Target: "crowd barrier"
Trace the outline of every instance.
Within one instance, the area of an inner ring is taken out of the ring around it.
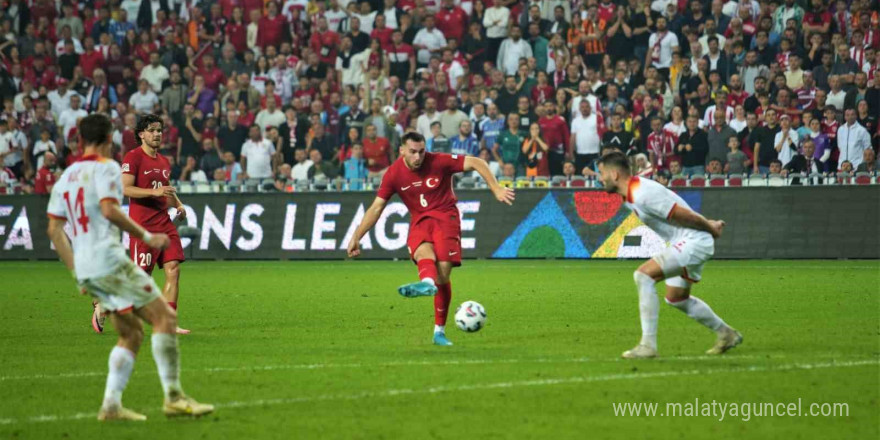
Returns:
[[[694,209],[711,218],[723,219],[728,223],[723,236],[716,243],[716,258],[880,258],[880,236],[877,229],[880,218],[880,185],[801,187],[681,188],[676,190]],[[458,190],[457,194],[462,221],[463,258],[647,258],[666,244],[639,221],[618,196],[593,189],[519,189],[514,207],[498,203],[488,190]],[[188,259],[345,259],[345,247],[374,196],[373,192],[341,192],[188,194],[182,197],[187,209],[186,225],[201,233],[182,239]],[[10,195],[0,198],[0,260],[36,260],[57,258],[45,233],[47,197]],[[403,204],[396,197],[390,201],[374,230],[362,239],[363,257],[370,259],[408,258],[406,243],[409,216]],[[127,236],[121,238],[127,247]]]

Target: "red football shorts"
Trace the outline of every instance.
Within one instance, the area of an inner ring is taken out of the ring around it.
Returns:
[[[461,237],[460,220],[457,215],[445,215],[441,218],[427,217],[423,218],[416,224],[410,226],[407,242],[408,249],[414,262],[414,253],[421,243],[433,243],[436,260],[450,262],[456,267],[461,265]]]
[[[130,238],[129,248],[131,257],[135,264],[148,273],[151,273],[157,263],[159,268],[163,268],[164,264],[171,261],[175,261],[184,262],[185,258],[181,241],[176,228],[170,224],[163,230],[150,230],[151,228],[146,228],[152,233],[164,233],[168,235],[170,240],[170,244],[166,249],[162,250],[151,248],[142,241],[133,237]]]

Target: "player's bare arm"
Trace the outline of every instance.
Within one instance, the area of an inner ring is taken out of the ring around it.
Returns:
[[[69,271],[74,271],[74,260],[73,251],[67,236],[63,229],[66,223],[66,219],[51,217],[50,216],[47,230],[47,234],[55,247],[57,253]]]
[[[135,176],[128,174],[122,174],[123,189],[123,193],[126,197],[133,198],[137,198],[162,197],[174,195],[176,194],[176,189],[172,186],[161,186],[157,188],[140,188],[135,185]]]
[[[514,189],[502,187],[491,172],[487,163],[483,160],[477,157],[467,156],[464,162],[464,172],[476,171],[488,185],[498,201],[512,206],[515,197]]]
[[[348,246],[348,257],[355,258],[360,255],[360,248],[359,243],[363,236],[375,225],[382,213],[388,201],[380,197],[376,197],[371,205],[365,213],[364,217],[354,234]]]
[[[105,199],[100,202],[102,215],[115,225],[132,236],[141,240],[151,247],[158,249],[164,249],[169,245],[170,241],[167,235],[158,233],[153,235],[147,231],[136,223],[121,210],[117,200],[110,199]]]
[[[721,236],[725,223],[723,220],[709,220],[700,214],[688,209],[675,205],[673,208],[670,218],[681,226],[710,233],[716,239]]]

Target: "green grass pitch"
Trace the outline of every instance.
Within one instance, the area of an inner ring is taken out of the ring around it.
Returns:
[[[398,297],[396,287],[415,278],[416,269],[409,262],[189,262],[182,267],[180,323],[194,332],[181,338],[183,384],[189,395],[219,405],[215,414],[200,420],[167,420],[160,414],[161,392],[146,337],[124,399],[126,406],[149,415],[146,424],[101,424],[94,420],[103,394],[108,352],[115,341],[113,330],[96,336],[89,326],[90,300],[79,295],[60,262],[0,262],[0,438],[151,438],[259,439],[266,438],[373,439],[478,438],[703,438],[868,439],[880,434],[880,261],[710,261],[695,292],[744,335],[745,343],[722,357],[703,357],[715,336],[673,308],[661,303],[659,360],[623,361],[618,356],[639,340],[637,297],[631,275],[639,261],[468,261],[453,273],[453,306],[470,299],[483,303],[489,313],[487,328],[470,335],[451,328],[447,331],[455,346],[444,348],[431,346],[432,299]],[[678,416],[615,416],[613,403],[659,403],[661,414],[667,402],[692,403],[696,401],[732,403],[801,403],[846,403],[848,417],[760,417]]]

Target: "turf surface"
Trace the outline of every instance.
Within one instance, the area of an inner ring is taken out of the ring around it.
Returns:
[[[431,346],[432,300],[400,298],[394,288],[413,279],[416,269],[407,262],[356,262],[187,262],[181,269],[181,325],[194,331],[181,341],[184,389],[198,399],[218,404],[217,413],[202,420],[166,420],[160,413],[161,394],[147,337],[123,403],[150,416],[146,424],[102,425],[94,420],[103,392],[108,353],[115,340],[112,330],[100,336],[91,332],[89,299],[79,296],[60,262],[0,262],[0,438],[234,438],[391,438],[661,438],[879,438],[880,422],[880,261],[713,261],[704,269],[704,281],[693,291],[746,336],[744,344],[721,358],[701,355],[714,341],[714,335],[671,307],[661,305],[659,360],[625,361],[617,357],[639,340],[637,298],[631,275],[638,261],[468,261],[453,274],[453,304],[472,298],[488,308],[488,326],[475,335],[449,329],[454,348]],[[616,417],[612,403],[659,402],[661,414],[667,402],[692,403],[696,401],[798,403],[806,413],[811,403],[847,403],[848,417],[724,417]]]

